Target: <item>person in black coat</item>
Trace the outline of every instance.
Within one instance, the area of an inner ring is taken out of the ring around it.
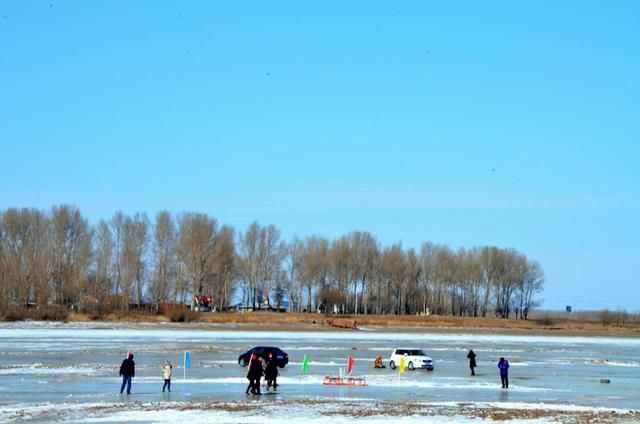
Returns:
[[[267,388],[268,391],[271,386],[275,392],[277,386],[277,382],[276,382],[278,374],[277,363],[275,357],[274,359],[271,353],[270,353],[267,360],[266,365],[264,372]]]
[[[261,395],[260,388],[260,380],[263,374],[262,358],[254,354],[253,354],[250,361],[248,368],[247,379],[250,381],[245,392],[248,395],[250,390],[252,394]]]
[[[131,353],[129,353],[128,358],[124,360],[121,365],[119,375],[123,377],[123,380],[120,392],[122,394],[126,385],[127,389],[127,394],[131,394],[131,389],[132,379],[135,375],[135,362],[133,361],[134,355]]]
[[[469,350],[467,357],[469,360],[469,366],[471,370],[471,375],[475,377],[475,373],[474,369],[477,365],[476,364],[476,354],[472,351],[474,350]]]

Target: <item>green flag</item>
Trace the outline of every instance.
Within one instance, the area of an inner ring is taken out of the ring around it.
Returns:
[[[307,354],[306,356],[305,354],[303,360],[302,364],[302,368],[301,369],[303,373],[308,371],[309,367]]]

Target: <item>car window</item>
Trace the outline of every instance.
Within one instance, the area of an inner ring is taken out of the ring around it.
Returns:
[[[426,356],[426,354],[421,350],[411,350],[410,353],[410,355],[417,356]]]

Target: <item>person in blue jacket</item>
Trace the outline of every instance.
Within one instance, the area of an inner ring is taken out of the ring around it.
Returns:
[[[509,385],[508,378],[509,363],[505,358],[501,357],[498,363],[498,367],[500,371],[501,382],[502,384],[502,388],[508,388]]]

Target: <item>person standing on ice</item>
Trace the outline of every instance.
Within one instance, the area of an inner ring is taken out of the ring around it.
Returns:
[[[508,388],[509,385],[508,378],[509,363],[505,358],[501,357],[498,363],[498,367],[500,371],[500,375],[502,384],[502,388]]]
[[[275,359],[271,353],[269,353],[264,372],[267,389],[267,392],[271,386],[275,392],[277,386],[277,382],[276,382],[278,374],[277,364]]]
[[[119,375],[123,377],[123,380],[120,392],[122,394],[126,385],[127,390],[127,394],[131,394],[132,379],[135,375],[135,362],[133,361],[134,355],[131,353],[129,353],[128,358],[124,360],[121,365]]]
[[[474,368],[477,366],[476,361],[476,354],[472,351],[474,350],[469,350],[469,354],[468,352],[467,357],[469,360],[469,366],[471,370],[471,375],[475,377],[475,373]]]
[[[164,384],[162,390],[164,393],[166,388],[170,393],[171,391],[171,378],[172,366],[170,362],[165,360],[165,364],[162,368],[162,373],[164,381]]]

